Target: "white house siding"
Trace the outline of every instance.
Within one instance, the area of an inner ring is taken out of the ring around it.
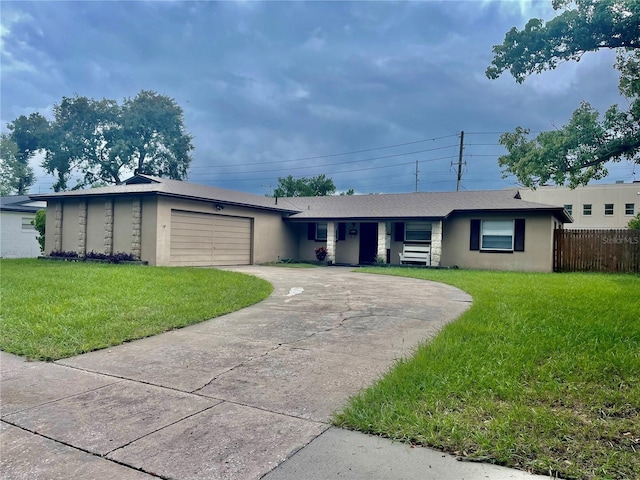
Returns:
[[[5,258],[23,258],[36,257],[40,255],[40,248],[36,238],[38,233],[32,228],[23,229],[22,222],[23,218],[31,220],[35,218],[35,214],[26,212],[13,212],[3,211],[0,216],[0,257]]]

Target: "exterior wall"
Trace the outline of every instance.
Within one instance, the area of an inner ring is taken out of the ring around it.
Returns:
[[[41,254],[39,245],[36,239],[38,233],[34,228],[22,229],[22,218],[33,220],[36,214],[29,212],[2,211],[0,217],[0,258],[21,258],[36,257]]]
[[[361,229],[359,222],[346,222],[346,229],[345,240],[340,240],[336,242],[336,263],[350,264],[358,264],[359,260],[359,250]],[[349,230],[357,230],[357,235],[350,235]]]
[[[346,231],[345,240],[335,240],[334,245],[335,257],[331,259],[334,263],[355,265],[359,263],[360,237],[361,230],[359,222],[341,222],[346,224]],[[328,242],[320,241],[308,240],[307,235],[308,222],[306,222],[292,224],[294,228],[293,233],[298,239],[297,254],[293,255],[294,259],[305,262],[316,262],[315,248],[322,246],[327,246]],[[333,233],[333,238],[337,238],[338,222],[333,222],[335,226]],[[349,231],[354,229],[358,231],[357,235],[349,235]],[[329,237],[329,226],[332,222],[328,222],[328,239]]]
[[[431,245],[431,266],[439,266],[441,252],[442,234],[442,222],[438,220],[423,220],[431,223],[431,243],[427,243]],[[390,236],[390,264],[395,265],[399,265],[401,264],[399,255],[403,252],[405,241],[396,241],[395,234],[395,222],[391,222],[389,232],[387,232]],[[407,223],[404,220],[399,223]]]
[[[63,205],[61,246],[60,250],[69,252],[78,250],[79,220],[80,205],[81,201],[78,199],[69,199],[64,201]]]
[[[105,253],[104,238],[104,214],[105,200],[101,198],[99,199],[89,199],[87,203],[87,223],[86,246],[86,252],[88,253],[94,251],[97,253]]]
[[[575,221],[571,224],[566,224],[564,228],[570,229],[593,228],[626,228],[630,219],[640,211],[640,182],[613,184],[602,184],[582,186],[572,190],[566,187],[551,186],[545,187],[540,187],[535,190],[525,189],[520,190],[520,194],[523,200],[560,206],[567,205],[572,205],[572,216]],[[614,204],[614,215],[604,215],[604,204]],[[583,215],[583,204],[592,204],[592,214],[588,216]],[[634,204],[634,215],[625,215],[625,204]]]
[[[161,265],[170,265],[171,210],[174,209],[218,215],[253,218],[253,245],[252,259],[253,263],[264,263],[278,260],[282,258],[291,258],[295,257],[297,243],[295,237],[290,234],[290,228],[284,224],[281,213],[227,205],[221,210],[216,210],[212,202],[163,197],[158,197],[157,206],[157,222],[156,227],[157,247],[154,264]],[[145,218],[143,208],[143,219]]]
[[[478,269],[551,272],[553,268],[553,231],[557,223],[553,216],[546,213],[518,213],[507,215],[499,213],[475,213],[471,214],[459,214],[443,221],[441,266],[457,266],[461,268]],[[496,253],[470,250],[470,222],[471,218],[487,220],[512,220],[516,218],[525,218],[525,244],[523,252]]]

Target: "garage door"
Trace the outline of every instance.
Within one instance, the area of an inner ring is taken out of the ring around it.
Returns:
[[[251,264],[251,219],[172,210],[171,217],[170,265],[178,266],[208,266],[241,265]]]

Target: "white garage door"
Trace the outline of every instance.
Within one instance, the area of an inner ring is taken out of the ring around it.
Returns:
[[[170,264],[177,266],[205,266],[246,265],[251,264],[251,219],[172,210],[171,217]]]

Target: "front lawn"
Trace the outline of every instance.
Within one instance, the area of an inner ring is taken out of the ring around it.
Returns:
[[[170,268],[36,260],[32,259],[0,260],[2,284],[0,335],[0,350],[34,359],[53,360],[71,356],[182,327],[231,312],[261,301],[271,293],[273,287],[264,280],[234,272],[197,268]]]
[[[352,399],[345,410],[335,416],[334,423],[339,426],[433,447],[460,455],[543,474],[557,475],[563,478],[640,478],[640,276],[593,274],[545,274],[415,269],[373,268],[359,271],[407,276],[438,281],[459,287],[473,296],[473,305],[461,318],[450,324],[431,342],[420,347],[413,358],[402,360],[380,381]]]

